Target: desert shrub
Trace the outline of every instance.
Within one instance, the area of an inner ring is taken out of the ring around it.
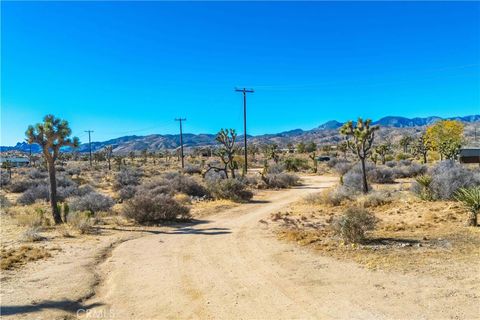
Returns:
[[[480,172],[468,170],[466,167],[451,160],[447,160],[440,163],[432,169],[431,175],[432,177],[431,189],[436,199],[453,199],[456,192],[461,188],[468,188],[480,185]]]
[[[7,212],[8,208],[11,207],[11,203],[10,202],[5,195],[1,194],[0,195],[0,213],[3,213]]]
[[[2,169],[0,171],[0,186],[4,187],[5,186],[9,184],[11,182],[10,175],[8,172]]]
[[[46,214],[46,212],[43,208],[39,207],[31,208],[26,209],[21,213],[15,215],[15,220],[19,226],[30,227],[35,227],[40,228],[44,226],[50,226],[51,223],[49,219]]]
[[[48,201],[49,199],[49,188],[47,184],[43,184],[39,185],[36,185],[28,189],[17,199],[17,203],[23,205],[27,205],[32,204],[37,200],[41,200]]]
[[[406,166],[410,166],[412,163],[412,161],[407,159],[398,159],[401,161],[399,161],[401,165]]]
[[[119,190],[124,187],[130,185],[135,186],[140,184],[140,180],[143,175],[142,171],[138,170],[139,169],[126,168],[122,168],[115,176],[113,186],[115,190]]]
[[[81,212],[75,211],[77,212],[70,212],[67,216],[67,224],[77,231],[81,234],[86,234],[91,232],[93,228],[94,224],[94,219],[91,218],[91,216],[90,212]]]
[[[69,178],[64,175],[60,175],[56,177],[57,188],[58,187],[65,187],[76,186],[76,183]]]
[[[10,183],[6,188],[9,191],[13,193],[20,193],[24,192],[31,187],[31,186],[36,184],[35,182],[31,180],[21,179],[15,179],[17,180],[12,180]]]
[[[115,204],[114,200],[110,197],[96,192],[92,192],[80,197],[76,197],[72,198],[69,202],[70,209],[73,211],[89,211],[92,215],[100,211],[106,211],[110,210],[113,205]]]
[[[389,192],[385,191],[373,191],[361,198],[359,201],[362,205],[362,206],[366,208],[375,207],[387,204],[392,202],[392,196]]]
[[[468,221],[468,225],[472,226],[476,226],[478,222],[477,216],[480,211],[480,185],[475,187],[467,188],[461,188],[456,192],[455,197],[456,200],[459,201],[469,210],[470,214]]]
[[[204,179],[207,183],[213,183],[220,180],[226,179],[226,176],[224,172],[222,171],[217,172],[213,170],[210,170],[205,174]]]
[[[352,164],[348,162],[340,162],[336,163],[334,167],[333,167],[336,172],[342,176],[348,172],[352,167]]]
[[[40,228],[36,226],[30,226],[32,227],[28,227],[21,235],[21,241],[26,242],[35,242],[44,240],[45,238],[40,234],[41,228]]]
[[[169,195],[165,194],[160,194],[153,196],[146,194],[139,194],[127,201],[123,209],[123,213],[127,218],[132,219],[138,223],[147,225],[152,224],[160,223],[164,221],[182,219],[182,220],[190,218],[189,212],[189,208],[180,204]]]
[[[291,157],[284,160],[284,166],[285,170],[290,171],[297,172],[303,170],[305,170],[309,168],[307,160],[305,159]]]
[[[407,159],[411,156],[410,155],[403,153],[398,153],[395,157],[396,160],[403,161],[411,161]]]
[[[281,173],[273,174],[275,173],[271,173],[264,175],[262,178],[268,188],[287,188],[298,184],[300,178],[297,175],[288,173]]]
[[[398,166],[399,163],[396,161],[387,161],[385,164],[386,166],[390,168],[394,168],[394,167]]]
[[[394,177],[394,171],[391,169],[387,167],[375,167],[368,171],[367,176],[367,178],[370,182],[382,184],[393,183],[395,182]]]
[[[45,179],[48,177],[48,173],[44,170],[36,169],[38,168],[34,168],[30,170],[29,169],[28,176],[29,178],[35,180]]]
[[[344,175],[342,180],[343,184],[342,187],[347,191],[353,194],[363,192],[363,178],[362,173],[355,170],[350,170]]]
[[[245,183],[237,179],[224,179],[216,182],[212,182],[208,183],[208,188],[212,196],[216,199],[227,199],[232,200],[238,202],[242,202],[249,201],[253,197],[253,193],[247,189],[247,187]]]
[[[201,174],[202,172],[202,171],[201,167],[197,165],[187,164],[183,170],[184,173],[192,175],[195,174]]]
[[[373,214],[366,210],[362,208],[355,207],[351,207],[345,211],[341,217],[335,220],[334,225],[334,229],[337,234],[347,243],[362,243],[365,239],[365,233],[368,231],[373,230],[376,224],[377,220]]]
[[[285,171],[285,165],[281,163],[275,163],[268,165],[266,172],[266,173],[271,174],[277,174],[281,173]]]
[[[323,191],[323,192],[312,194],[306,197],[305,200],[307,203],[316,204],[321,204],[331,206],[337,206],[341,205],[345,201],[351,199],[350,194],[346,189],[342,187],[337,188],[329,189]]]
[[[71,167],[66,170],[66,173],[71,176],[75,175],[79,176],[77,175],[81,174],[81,169],[78,167]]]
[[[165,179],[168,183],[168,184],[173,190],[177,192],[181,192],[191,196],[200,197],[206,196],[209,194],[207,189],[193,178],[179,173],[174,173],[176,174],[172,174]]]
[[[411,163],[411,161],[409,165],[402,165],[395,168],[393,170],[395,178],[407,178],[414,177],[425,174],[427,171],[427,166],[416,163]]]
[[[137,187],[133,186],[125,186],[119,190],[118,191],[118,197],[123,200],[126,200],[131,198],[136,195]]]
[[[411,191],[423,200],[427,200],[428,201],[433,200],[434,197],[433,192],[431,189],[432,177],[428,175],[424,175],[417,177],[414,183],[412,184]]]

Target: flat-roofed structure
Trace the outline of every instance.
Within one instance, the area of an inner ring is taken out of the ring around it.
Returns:
[[[459,157],[459,161],[462,163],[480,163],[480,148],[476,147],[466,147],[468,148],[463,148],[460,150]]]

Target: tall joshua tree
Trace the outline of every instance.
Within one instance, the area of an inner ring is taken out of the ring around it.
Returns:
[[[375,131],[380,128],[377,126],[371,126],[371,119],[364,121],[359,117],[355,126],[352,121],[349,121],[343,125],[340,129],[340,133],[345,136],[345,140],[349,149],[357,155],[361,162],[362,169],[363,183],[363,192],[368,194],[368,186],[366,172],[365,162],[367,158],[371,152],[372,145],[374,140]]]
[[[113,156],[113,147],[114,146],[110,145],[104,148],[105,157],[108,163],[108,170],[111,170],[111,160]]]
[[[235,142],[237,135],[235,129],[221,129],[218,133],[216,139],[222,146],[218,151],[218,155],[219,155],[226,168],[230,169],[232,179],[235,178],[235,169],[236,165],[234,160],[234,156],[236,151]],[[227,173],[226,169],[225,171],[226,175]]]
[[[55,162],[58,158],[61,147],[66,146],[76,147],[79,145],[79,141],[77,137],[70,138],[71,130],[67,121],[57,118],[52,115],[46,115],[43,120],[43,123],[38,123],[34,126],[30,125],[26,132],[28,143],[37,143],[42,148],[42,152],[48,167],[50,186],[50,201],[52,213],[55,224],[59,224],[63,222],[57,205],[56,174],[55,167]]]

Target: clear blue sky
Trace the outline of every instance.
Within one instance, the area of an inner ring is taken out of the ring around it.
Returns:
[[[178,128],[173,119],[178,116],[186,117],[185,131],[195,133],[213,133],[222,127],[233,127],[242,132],[242,97],[232,91],[236,85],[252,87],[257,91],[249,99],[248,127],[251,134],[273,133],[296,128],[310,129],[332,118],[341,121],[361,116],[377,119],[385,115],[416,116],[453,116],[480,113],[480,2],[426,2],[421,3],[357,2],[307,2],[303,3],[283,2],[212,2],[208,3],[162,2],[36,2],[1,2],[1,145],[11,145],[23,140],[26,127],[41,120],[48,112],[69,120],[76,135],[86,142],[85,129],[94,129],[93,140],[98,141],[129,134],[176,133]]]

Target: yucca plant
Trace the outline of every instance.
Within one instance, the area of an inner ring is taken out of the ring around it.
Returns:
[[[480,185],[475,187],[467,188],[460,188],[457,192],[455,196],[455,200],[462,202],[463,205],[470,211],[470,215],[468,221],[468,226],[477,226],[477,215],[480,210]]]
[[[430,201],[433,200],[433,195],[431,189],[432,177],[428,175],[424,175],[420,176],[415,179],[417,183],[420,187],[421,188],[419,194],[419,195],[422,200],[426,200]]]

